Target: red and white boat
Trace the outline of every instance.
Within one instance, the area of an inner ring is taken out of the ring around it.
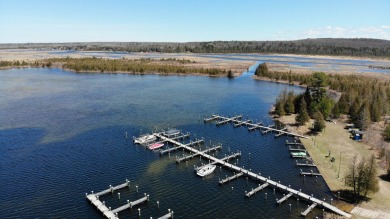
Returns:
[[[164,146],[164,144],[162,143],[154,143],[150,145],[147,147],[151,150],[159,149],[160,148]]]

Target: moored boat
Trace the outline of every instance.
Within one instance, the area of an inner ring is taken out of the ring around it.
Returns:
[[[149,134],[138,137],[140,138],[135,138],[134,141],[135,144],[143,144],[151,142],[157,139],[156,136],[152,135],[147,135]]]
[[[171,129],[169,130],[164,132],[163,134],[168,137],[173,136],[180,134],[180,130],[176,129]]]
[[[207,165],[206,165],[198,169],[196,173],[199,176],[204,177],[210,174],[215,170],[216,166],[217,165],[209,164]]]
[[[162,147],[165,145],[162,143],[154,143],[150,145],[147,147],[151,150],[154,150]]]
[[[292,152],[290,153],[293,158],[305,158],[307,156],[306,152],[302,151],[298,151],[300,152]]]

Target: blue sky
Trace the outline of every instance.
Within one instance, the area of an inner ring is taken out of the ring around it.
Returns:
[[[176,42],[226,40],[289,40],[326,37],[369,38],[390,39],[390,0],[325,0],[321,1],[309,0],[287,0],[283,1],[239,0],[235,1],[225,0],[153,0],[131,1],[103,0],[0,0],[0,43],[51,42],[123,41],[151,41]]]

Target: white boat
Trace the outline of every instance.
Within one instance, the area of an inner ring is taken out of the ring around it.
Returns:
[[[216,166],[216,165],[209,164],[207,165],[206,165],[197,170],[197,173],[195,173],[199,176],[204,177],[210,174],[215,170]]]
[[[142,136],[138,137],[140,138],[135,138],[134,141],[135,144],[143,144],[151,142],[157,139],[156,136],[152,135],[144,135]]]
[[[168,137],[173,136],[180,134],[180,130],[176,129],[171,129],[169,130],[164,132],[163,134]]]
[[[154,150],[162,147],[165,145],[162,143],[154,143],[150,145],[147,147],[151,150]]]

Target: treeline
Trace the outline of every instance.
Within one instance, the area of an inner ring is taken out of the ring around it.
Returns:
[[[315,120],[313,130],[318,132],[323,130],[325,127],[325,122],[324,118],[328,118],[331,114],[331,111],[334,105],[334,101],[326,95],[326,87],[328,78],[326,74],[322,73],[315,73],[311,76],[312,86],[307,88],[303,94],[296,94],[292,91],[287,93],[286,89],[280,94],[276,101],[275,108],[275,113],[279,116],[283,116],[289,114],[297,113],[296,120],[297,125],[303,125],[309,121],[310,117]]]
[[[326,86],[330,89],[343,93],[337,103],[335,103],[330,115],[337,118],[342,114],[348,114],[352,123],[353,123],[363,130],[365,130],[371,122],[377,122],[381,120],[383,115],[389,114],[390,98],[390,80],[382,80],[377,78],[358,75],[348,75],[328,74],[326,80]],[[272,72],[268,71],[267,64],[263,63],[257,68],[255,74],[260,77],[266,77],[278,81],[283,80],[291,83],[296,82],[307,85],[312,85],[313,81],[312,75],[306,74],[297,74],[289,72]]]
[[[353,39],[321,38],[319,39],[310,39],[290,41],[223,41],[201,42],[173,43],[165,42],[107,42],[85,43],[58,43],[16,44],[0,44],[0,49],[10,49],[14,48],[27,49],[46,49],[77,50],[104,51],[142,52],[180,53],[265,53],[288,54],[319,55],[365,56],[380,57],[390,57],[390,41],[386,40],[372,39]]]
[[[91,57],[93,58],[59,58],[49,59],[45,62],[50,63],[62,63],[62,68],[73,70],[77,72],[85,71],[86,72],[116,72],[141,73],[177,73],[181,74],[190,73],[197,73],[211,75],[213,76],[226,74],[229,72],[223,69],[211,68],[198,68],[181,65],[165,64],[161,64],[161,60],[147,59],[106,59]],[[188,61],[179,60],[179,63]],[[162,61],[167,61],[166,59]]]

